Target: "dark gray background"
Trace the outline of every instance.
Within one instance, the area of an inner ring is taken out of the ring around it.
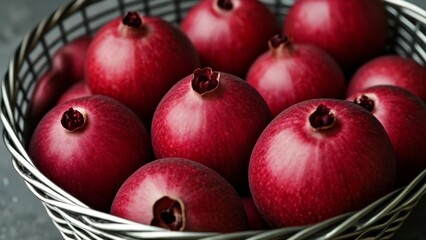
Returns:
[[[61,237],[49,218],[41,204],[26,187],[23,181],[18,175],[13,168],[10,160],[11,158],[3,143],[0,143],[0,240],[47,240],[60,239]],[[18,43],[23,39],[25,33],[29,31],[41,20],[43,16],[47,16],[64,2],[55,0],[0,0],[0,76],[2,77],[6,70],[9,59]],[[395,239],[417,240],[426,239],[426,196],[410,216],[410,217],[396,235]],[[410,2],[416,3],[424,9],[426,9],[426,0],[410,0]]]

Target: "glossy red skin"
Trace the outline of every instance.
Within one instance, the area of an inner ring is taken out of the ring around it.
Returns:
[[[52,57],[52,67],[44,74],[40,78],[37,82],[31,100],[31,104],[28,117],[28,125],[29,133],[30,135],[43,116],[53,107],[64,92],[76,82],[83,81],[84,79],[84,69],[83,64],[88,45],[90,44],[91,38],[90,36],[82,36],[61,47]]]
[[[148,134],[140,119],[129,109],[117,101],[105,96],[90,96],[69,101],[55,107],[45,115],[32,136],[28,151],[32,161],[41,172],[54,183],[93,209],[109,212],[114,197],[119,188],[130,175],[145,163],[152,158]],[[71,108],[83,110],[87,113],[87,124],[81,129],[71,132],[62,127],[61,122],[62,113]]]
[[[383,1],[378,0],[298,0],[291,8],[284,22],[284,33],[292,38],[295,43],[306,43],[313,44],[325,50],[346,70],[352,70],[382,52],[388,38],[388,34],[387,17]]]
[[[376,58],[363,65],[355,74],[348,84],[347,95],[348,96],[367,88],[378,85],[392,85],[404,88],[426,101],[426,67],[425,67],[410,59],[395,55],[388,55]]]
[[[257,59],[250,68],[246,78],[248,83],[252,85],[263,97],[267,103],[274,117],[278,115],[280,112],[294,104],[306,100],[316,98],[344,98],[346,89],[345,77],[339,65],[324,51],[316,47],[309,45],[293,45],[293,47],[285,47],[282,49],[272,48]]]
[[[83,97],[90,96],[93,94],[92,93],[87,84],[85,81],[81,81],[76,83],[64,92],[59,99],[57,103],[57,105],[58,105],[67,101],[78,98]]]
[[[31,97],[31,104],[29,108],[28,117],[28,125],[27,129],[32,132],[35,128],[44,115],[54,106],[56,102],[60,97],[62,93],[66,91],[71,84],[67,79],[63,77],[64,73],[49,70],[43,74],[37,82],[32,96]]]
[[[376,118],[366,110],[348,101],[328,99],[313,99],[296,104],[284,111],[271,122],[259,138],[252,153],[249,169],[249,182],[253,200],[267,223],[274,227],[294,226],[316,223],[335,216],[362,208],[392,190],[395,178],[395,157],[390,140],[384,129]],[[334,111],[337,117],[337,121],[333,127],[323,131],[314,131],[308,120],[310,114],[322,103]]]
[[[54,70],[56,66],[65,66],[66,70],[63,71],[66,72],[65,77],[69,78],[70,82],[77,82],[85,80],[85,71],[84,64],[88,48],[92,40],[92,37],[88,35],[84,35],[63,46],[52,58]]]
[[[191,73],[199,66],[199,59],[194,47],[188,38],[177,28],[162,19],[154,17],[141,16],[144,29],[136,30],[130,29],[121,23],[122,17],[118,18],[108,23],[97,32],[89,49],[86,61],[87,78],[88,84],[93,93],[113,97],[128,106],[143,120],[146,125],[150,124],[152,116],[157,105],[163,96],[177,81]]]
[[[263,218],[256,206],[251,196],[244,196],[246,197],[242,197],[242,200],[245,211],[247,216],[249,228],[251,230],[260,230],[271,229]]]
[[[426,105],[421,99],[404,89],[394,86],[385,85],[371,87],[355,93],[346,99],[352,101],[359,96],[365,95],[375,101],[375,106],[371,113],[381,122],[390,138],[396,155],[396,174],[397,178],[396,182],[397,186],[402,186],[407,184],[412,180],[426,168]]]
[[[184,157],[201,163],[213,169],[223,176],[240,192],[248,189],[247,172],[250,153],[258,137],[271,119],[271,114],[266,103],[257,91],[244,81],[233,75],[221,73],[218,88],[211,92],[201,95],[194,91],[191,86],[192,74],[181,80],[166,94],[158,106],[154,115],[151,131],[151,137],[155,156],[159,158],[172,157]]]
[[[180,158],[167,158],[163,159],[159,159],[145,165],[135,172],[123,185],[120,189],[112,205],[111,214],[145,224],[149,225],[153,217],[153,207],[155,202],[165,196],[175,199],[179,199],[183,204],[185,215],[185,226],[183,231],[217,232],[229,232],[247,230],[247,220],[241,200],[233,187],[222,177],[211,169],[191,160]]]
[[[280,32],[276,18],[264,4],[256,0],[233,0],[234,8],[230,11],[224,11],[217,6],[217,0],[203,0],[191,9],[181,23],[181,28],[191,40],[194,44],[200,57],[202,65],[216,70],[233,74],[238,76],[244,78],[252,62],[268,48],[267,43],[270,37]]]

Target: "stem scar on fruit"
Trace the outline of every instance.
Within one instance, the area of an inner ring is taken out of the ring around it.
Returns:
[[[375,108],[375,101],[370,97],[364,94],[360,95],[362,96],[357,96],[354,100],[353,102],[358,105],[364,108],[370,112],[374,112],[373,111]]]
[[[194,71],[193,76],[193,80],[192,78],[191,83],[192,89],[202,96],[203,95],[209,92],[211,92],[218,88],[219,84],[220,77],[220,73],[218,72],[213,71],[212,68],[206,67],[204,68],[198,68]]]
[[[174,231],[183,231],[185,227],[185,218],[184,205],[181,200],[172,198],[165,196],[155,202],[153,209],[153,218],[151,222],[151,225],[165,228]]]
[[[319,131],[332,128],[334,125],[336,121],[336,117],[332,110],[323,104],[319,104],[321,105],[318,105],[314,112],[310,114],[309,119],[310,126],[314,129],[314,130]]]
[[[276,34],[269,39],[268,44],[269,49],[273,52],[273,54],[280,56],[290,55],[295,51],[293,43],[289,37],[285,35],[280,34]]]
[[[82,128],[86,125],[87,117],[85,111],[75,109],[71,106],[68,110],[63,113],[61,120],[61,124],[64,128],[66,130],[72,132],[74,132]]]
[[[143,20],[141,16],[138,12],[135,12],[129,11],[122,19],[120,27],[122,28],[123,33],[133,35],[142,35],[146,33],[146,28],[144,24]]]

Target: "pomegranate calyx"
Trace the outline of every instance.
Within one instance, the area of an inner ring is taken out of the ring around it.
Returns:
[[[294,50],[293,45],[289,37],[285,35],[280,34],[276,34],[270,38],[268,42],[269,48],[269,49],[277,55],[281,55],[285,53],[291,52]]]
[[[327,107],[323,104],[320,104],[313,113],[309,116],[309,120],[311,127],[312,127],[316,130],[321,130],[330,128],[335,124],[336,120],[335,114],[331,111],[331,109]]]
[[[125,25],[129,27],[136,28],[140,28],[142,25],[142,19],[138,13],[136,12],[132,12],[130,11],[123,17],[122,22]]]
[[[142,37],[146,35],[147,34],[147,30],[146,26],[143,21],[142,17],[138,12],[134,12],[130,11],[123,17],[120,26],[120,31],[123,36],[138,37]]]
[[[184,205],[180,200],[171,198],[166,195],[155,202],[153,209],[153,218],[151,222],[151,225],[165,228],[174,231],[182,231],[185,227],[185,220]]]
[[[207,67],[202,69],[200,68],[196,69],[193,74],[193,78],[191,82],[192,88],[192,89],[198,93],[198,94],[203,95],[206,93],[214,91],[219,85],[220,74],[221,73],[213,71],[211,68]]]
[[[272,37],[271,36],[270,42],[271,46],[275,48],[277,48],[282,44],[288,44],[290,41],[288,37],[286,36],[281,35],[283,34],[277,34]]]
[[[361,96],[355,98],[353,102],[371,112],[373,111],[375,106],[375,102],[372,99],[365,95],[361,95]]]
[[[232,10],[234,6],[233,5],[232,0],[218,0],[217,2],[217,6],[221,9],[227,11]]]
[[[67,130],[73,132],[84,127],[86,120],[85,116],[81,112],[70,107],[68,110],[63,113],[61,120],[61,125]]]

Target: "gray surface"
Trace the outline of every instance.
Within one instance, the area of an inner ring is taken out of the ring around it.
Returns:
[[[11,158],[3,143],[0,143],[0,240],[9,240],[13,239],[26,240],[46,240],[61,239],[61,236],[47,215],[42,205],[27,188],[22,180],[15,171],[12,166],[10,159]],[[0,74],[1,78],[5,72],[9,59],[15,48],[22,39],[25,33],[29,31],[40,21],[43,16],[46,16],[58,7],[62,2],[53,0],[0,0]],[[397,234],[395,239],[405,239],[415,240],[426,239],[426,198],[424,198]],[[410,0],[425,9],[426,9],[426,0]]]

